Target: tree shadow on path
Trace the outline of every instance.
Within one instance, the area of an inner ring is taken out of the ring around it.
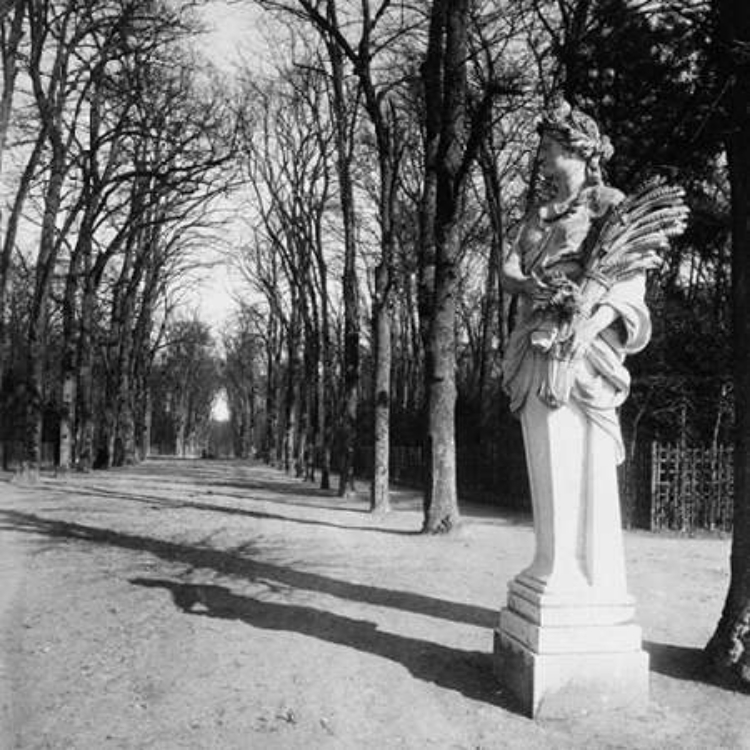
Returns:
[[[650,655],[650,671],[676,679],[704,684],[734,692],[741,692],[750,694],[750,688],[737,682],[728,683],[719,679],[714,679],[709,668],[703,649],[649,641],[643,641],[643,647]]]
[[[512,697],[503,693],[492,671],[491,658],[487,652],[465,651],[434,643],[379,630],[376,624],[366,620],[354,619],[311,607],[265,601],[234,594],[225,586],[187,584],[171,580],[135,578],[130,581],[135,585],[169,590],[176,605],[185,612],[219,619],[238,620],[256,628],[296,633],[385,658],[403,665],[416,678],[462,694],[468,698],[491,704],[516,713],[521,713]]]
[[[166,509],[171,510],[193,510],[235,515],[262,520],[268,520],[354,531],[360,531],[401,536],[420,536],[420,530],[390,529],[371,526],[354,525],[273,513],[202,502],[174,500],[158,495],[138,494],[106,488],[67,485],[59,490],[65,494],[73,492],[77,495],[144,503],[154,510]],[[262,497],[261,502],[276,502]],[[257,498],[244,498],[255,500]],[[299,507],[310,507],[302,505]]]
[[[291,477],[280,470],[263,464],[237,465],[220,462],[207,468],[196,461],[171,459],[171,463],[150,462],[131,469],[139,478],[158,485],[165,485],[173,490],[177,486],[185,488],[188,497],[199,497],[203,495],[232,498],[243,501],[259,501],[285,506],[325,510],[371,516],[369,500],[362,492],[350,498],[338,498],[334,490],[323,490],[304,480]],[[486,500],[480,502],[470,494],[461,497],[461,515],[468,524],[478,521],[483,523],[531,526],[530,510],[500,506]],[[422,510],[423,501],[417,491],[400,485],[391,485],[391,508],[393,512]],[[109,487],[83,486],[65,482],[60,487],[93,494],[92,490],[101,490],[102,494],[118,495]],[[365,530],[369,527],[351,527]],[[232,475],[228,479],[228,470]]]
[[[254,559],[238,552],[195,546],[80,524],[44,518],[19,511],[0,511],[1,527],[55,538],[107,545],[149,553],[169,562],[175,562],[237,576],[250,581],[271,581],[298,589],[312,591],[378,606],[382,606],[484,628],[493,628],[497,615],[494,610],[406,591],[394,590],[346,581]]]
[[[149,461],[136,467],[136,472],[138,476],[150,482],[167,484],[194,485],[196,489],[203,487],[217,487],[239,489],[246,493],[255,491],[270,492],[277,495],[331,500],[331,503],[299,502],[300,505],[336,510],[360,510],[345,506],[352,503],[361,504],[365,510],[369,503],[366,499],[351,498],[347,499],[339,498],[335,489],[322,489],[314,483],[299,477],[294,477],[278,469],[262,463],[240,464],[222,461],[212,464],[201,463],[196,460],[184,460],[184,464],[178,459],[170,459],[165,462],[157,461]],[[418,501],[409,500],[410,503],[417,505]],[[181,475],[175,479],[175,471]],[[286,502],[279,497],[279,502]]]

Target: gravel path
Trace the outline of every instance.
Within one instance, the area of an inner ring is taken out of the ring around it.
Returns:
[[[750,748],[750,697],[706,684],[699,678],[700,651],[717,619],[727,585],[729,541],[715,538],[689,539],[628,532],[626,540],[630,580],[652,665],[650,708],[638,716],[613,712],[538,723],[523,717],[491,675],[492,629],[509,580],[530,560],[533,542],[529,519],[485,506],[465,506],[462,532],[451,538],[420,537],[420,500],[413,491],[394,491],[394,512],[382,520],[368,515],[365,492],[346,502],[268,467],[239,462],[155,460],[134,468],[49,478],[30,489],[0,479],[0,748],[98,750],[105,748],[215,749],[378,748]]]

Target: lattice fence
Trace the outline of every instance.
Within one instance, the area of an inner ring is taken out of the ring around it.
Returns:
[[[733,488],[733,452],[730,446],[721,446],[706,448],[688,448],[677,445],[653,443],[651,449],[650,527],[655,530],[664,529],[691,531],[695,529],[730,530],[732,526]]]

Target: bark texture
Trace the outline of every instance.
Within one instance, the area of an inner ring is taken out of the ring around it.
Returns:
[[[750,51],[750,20],[743,0],[717,0],[718,22],[718,45],[721,69],[728,83],[728,121],[727,150],[731,189],[732,217],[732,269],[733,337],[735,353],[735,466],[734,487],[735,495],[730,587],[718,626],[705,650],[714,676],[721,680],[738,681],[750,687],[750,411],[750,266]]]
[[[343,52],[334,39],[327,42],[331,65],[331,99],[335,133],[336,163],[344,238],[344,265],[342,283],[342,292],[344,308],[343,377],[342,411],[340,421],[340,458],[338,495],[345,498],[354,490],[354,466],[359,377],[359,292],[356,268],[355,222],[354,197],[351,173],[352,155],[352,140],[349,134],[350,116],[344,89],[344,67]],[[336,2],[329,0],[327,8],[331,24],[337,29]]]
[[[428,533],[449,533],[460,520],[457,498],[455,444],[456,358],[455,324],[460,234],[459,214],[466,154],[466,85],[467,33],[469,6],[468,0],[448,1],[433,3],[428,51],[423,69],[426,113],[426,175],[423,202],[422,298],[423,332],[426,353],[427,429],[426,453],[427,471],[424,502],[424,531]]]

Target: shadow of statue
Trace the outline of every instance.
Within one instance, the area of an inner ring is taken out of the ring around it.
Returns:
[[[235,594],[224,586],[188,584],[172,580],[135,578],[130,583],[149,588],[163,588],[170,592],[175,605],[185,612],[200,616],[239,621],[260,629],[296,633],[391,660],[402,665],[416,678],[462,694],[466,697],[519,713],[518,708],[510,695],[503,692],[492,672],[491,657],[488,652],[466,651],[381,630],[371,621],[352,618],[306,606],[266,601]]]

